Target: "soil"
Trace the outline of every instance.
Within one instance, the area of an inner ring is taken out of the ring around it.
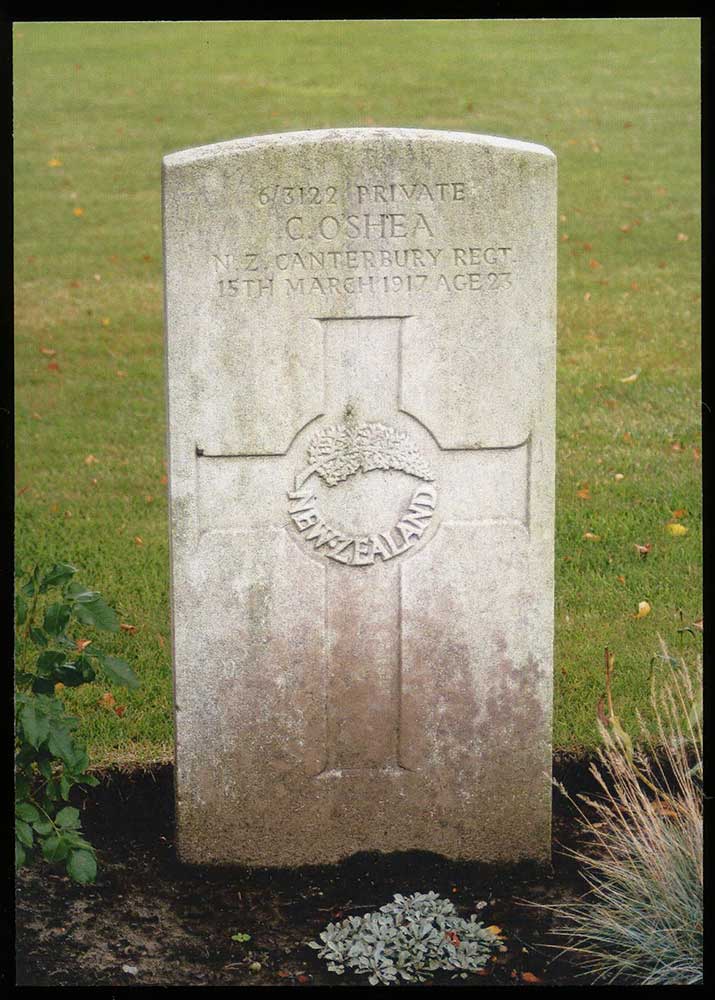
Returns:
[[[585,888],[573,863],[562,850],[577,843],[578,825],[564,797],[555,792],[553,870],[524,865],[504,871],[421,853],[392,855],[360,854],[337,865],[292,870],[188,867],[177,862],[173,845],[173,780],[171,766],[132,774],[104,773],[101,784],[75,803],[81,807],[84,831],[97,850],[99,869],[96,884],[82,887],[46,864],[20,870],[17,879],[16,938],[16,983],[25,986],[365,986],[366,976],[332,974],[307,944],[330,922],[380,907],[397,892],[435,891],[452,900],[462,916],[477,912],[484,924],[502,928],[505,949],[493,958],[483,973],[464,980],[442,973],[427,985],[560,985],[576,982],[577,969],[558,955],[550,911],[529,904],[557,903],[582,894]],[[569,789],[590,790],[586,763],[568,760],[555,770]],[[245,944],[231,940],[236,933],[251,935]]]

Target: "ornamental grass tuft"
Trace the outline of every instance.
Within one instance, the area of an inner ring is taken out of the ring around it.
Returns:
[[[578,901],[550,907],[556,918],[555,934],[567,942],[564,950],[593,982],[612,983],[687,985],[702,982],[703,903],[702,666],[699,657],[694,666],[670,656],[665,646],[653,662],[662,678],[651,689],[654,722],[647,725],[640,719],[641,738],[635,747],[613,713],[609,682],[614,658],[607,652],[606,672],[610,711],[599,723],[603,743],[592,771],[602,792],[597,801],[580,795],[588,810],[578,809],[587,847],[566,852],[580,863],[590,890]],[[669,675],[663,682],[662,669]]]

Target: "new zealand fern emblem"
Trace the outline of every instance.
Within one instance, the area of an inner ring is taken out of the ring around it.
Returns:
[[[330,486],[334,486],[359,472],[366,473],[373,470],[396,470],[426,481],[431,481],[435,478],[428,465],[405,433],[379,423],[358,422],[325,427],[313,437],[308,446],[309,467],[299,476],[302,481],[315,472]]]
[[[432,470],[406,433],[380,423],[354,421],[325,427],[312,437],[307,448],[308,465],[295,476],[295,488],[288,494],[289,502],[288,513],[296,528],[315,553],[345,565],[366,566],[389,560],[406,552],[418,543],[431,524],[437,501],[437,491]],[[332,526],[325,521],[318,505],[315,489],[308,481],[315,474],[330,488],[359,473],[367,473],[374,470],[395,470],[424,481],[415,487],[410,501],[393,527],[358,536]]]

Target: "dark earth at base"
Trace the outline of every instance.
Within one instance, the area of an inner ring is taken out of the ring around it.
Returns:
[[[524,865],[505,872],[425,854],[357,855],[338,865],[294,870],[188,868],[177,863],[173,846],[173,798],[172,767],[130,774],[107,773],[101,785],[80,801],[85,832],[98,851],[99,872],[96,885],[81,887],[47,865],[20,870],[17,879],[16,948],[18,985],[55,986],[342,986],[367,985],[366,976],[330,974],[325,963],[308,945],[330,921],[378,908],[398,893],[435,891],[452,900],[463,917],[475,911],[484,923],[502,928],[506,950],[491,961],[484,974],[452,979],[449,973],[434,977],[435,986],[516,985],[532,982],[559,985],[576,981],[576,969],[558,956],[550,912],[523,903],[556,903],[582,894],[585,888],[572,861],[562,856],[562,848],[575,845],[578,827],[562,794],[554,793],[554,869],[546,873]],[[585,763],[567,760],[554,770],[570,790],[593,791]],[[230,940],[237,932],[251,935],[246,944]]]

